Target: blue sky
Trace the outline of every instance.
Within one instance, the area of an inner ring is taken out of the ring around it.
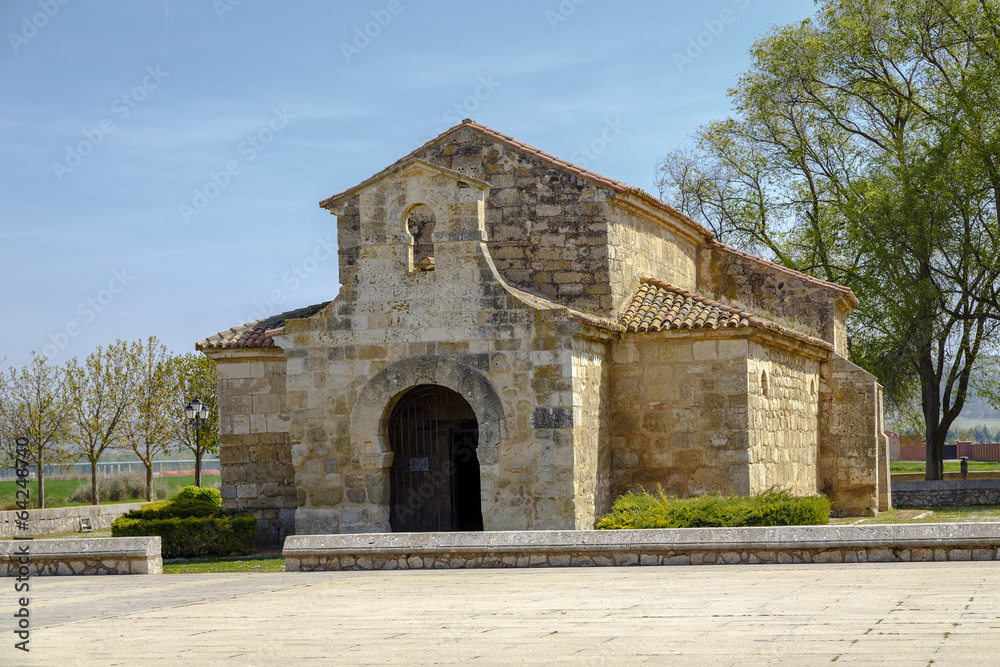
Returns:
[[[481,3],[417,0],[271,3],[249,0],[126,3],[73,0],[4,1],[0,6],[0,146],[0,313],[4,334],[0,369],[26,364],[33,349],[60,363],[119,338],[133,340],[154,334],[176,353],[190,351],[197,340],[259,316],[331,299],[338,291],[334,219],[316,203],[363,180],[465,116],[608,176],[653,191],[654,163],[704,122],[728,113],[727,90],[747,65],[747,50],[769,27],[804,19],[814,11],[808,0],[712,0],[700,2],[609,2],[598,0],[551,0]],[[581,153],[610,123],[621,130],[599,155]]]

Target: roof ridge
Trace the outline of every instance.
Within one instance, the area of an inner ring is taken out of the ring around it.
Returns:
[[[736,255],[750,259],[758,263],[804,280],[813,283],[833,289],[851,297],[854,306],[857,306],[859,303],[851,288],[834,282],[825,280],[797,270],[789,268],[720,242],[714,239],[708,241],[708,245],[721,248]]]
[[[634,195],[693,225],[705,233],[709,241],[715,236],[702,225],[683,212],[644,190],[579,166],[473,120],[465,119],[460,123],[452,126],[362,182],[366,182],[379,176],[398,166],[407,160],[417,157],[418,153],[441,140],[448,135],[464,127],[468,127],[497,139],[518,149],[537,156],[577,175],[606,186],[617,192]],[[320,208],[326,208],[357,186],[353,186],[319,202]]]

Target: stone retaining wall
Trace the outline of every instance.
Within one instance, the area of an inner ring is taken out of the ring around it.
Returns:
[[[0,576],[79,575],[120,574],[162,574],[161,537],[102,538],[79,538],[44,540],[10,540],[0,541]]]
[[[46,509],[29,509],[28,530],[20,529],[16,523],[19,510],[0,512],[0,538],[31,535],[35,536],[67,532],[81,532],[79,518],[89,517],[95,530],[108,529],[116,518],[141,506],[145,503],[122,503],[93,506],[93,505]]]
[[[288,571],[363,570],[643,565],[936,561],[1000,559],[1000,523],[969,523],[965,524],[936,524],[772,527],[595,531],[527,531],[521,532],[373,534],[361,535],[302,535],[286,537],[283,553]]]
[[[1000,504],[1000,479],[979,479],[957,480],[944,479],[946,480],[894,482],[892,486],[892,504],[896,507],[928,507],[982,505]]]

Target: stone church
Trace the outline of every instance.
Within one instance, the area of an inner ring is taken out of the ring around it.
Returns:
[[[596,174],[467,119],[372,177],[319,203],[337,220],[340,289],[333,300],[236,327],[196,344],[218,367],[224,505],[250,510],[260,518],[261,541],[275,543],[289,534],[491,530],[590,529],[620,493],[642,488],[683,497],[707,493],[746,494],[778,486],[800,495],[826,493],[838,514],[869,514],[888,508],[890,495],[880,387],[875,377],[847,361],[846,318],[858,301],[846,287],[798,273],[726,246],[691,218],[636,187]]]

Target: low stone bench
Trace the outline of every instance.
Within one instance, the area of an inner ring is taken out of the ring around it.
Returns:
[[[162,574],[161,537],[145,537],[0,540],[0,572],[5,576],[128,574]],[[24,548],[28,549],[25,563]]]
[[[1000,546],[1000,523],[966,523],[958,524],[936,524],[774,527],[583,531],[521,531],[469,533],[430,533],[303,535],[286,537],[283,550],[286,571],[582,566],[859,562],[997,560]]]

